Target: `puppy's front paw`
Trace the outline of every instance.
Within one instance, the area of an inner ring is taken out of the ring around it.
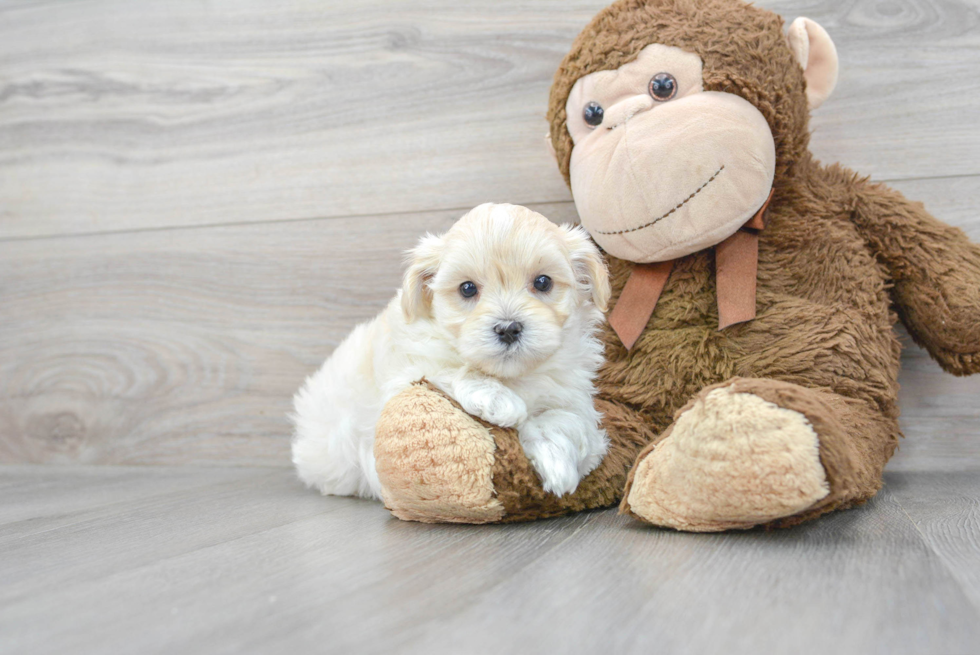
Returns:
[[[545,491],[559,496],[574,492],[580,480],[575,454],[568,448],[568,444],[560,444],[544,439],[523,443],[525,454],[542,480],[542,486]]]
[[[527,407],[523,400],[510,390],[499,383],[493,382],[468,384],[462,389],[457,389],[458,393],[456,399],[466,412],[479,417],[492,424],[502,427],[512,427],[527,419]]]

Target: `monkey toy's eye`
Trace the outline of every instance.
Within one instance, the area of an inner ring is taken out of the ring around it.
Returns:
[[[475,296],[478,292],[477,286],[474,282],[470,281],[465,281],[460,285],[459,290],[460,294],[465,298],[471,298]]]
[[[551,290],[553,285],[552,280],[548,275],[542,275],[535,278],[533,282],[534,288],[540,292],[545,293]]]
[[[594,101],[590,101],[585,107],[583,111],[583,116],[586,123],[592,127],[596,127],[602,123],[604,111],[601,105]]]
[[[649,83],[648,90],[651,96],[657,101],[665,101],[669,100],[675,96],[677,92],[677,83],[675,77],[668,73],[662,72],[653,76]]]

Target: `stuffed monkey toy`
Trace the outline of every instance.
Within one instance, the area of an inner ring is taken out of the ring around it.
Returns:
[[[545,494],[513,431],[494,427],[464,413],[453,401],[421,382],[390,401],[377,427],[375,455],[387,507],[401,519],[478,523],[528,520],[620,503],[620,510],[653,525],[696,531],[788,526],[867,501],[881,488],[883,468],[899,442],[897,382],[900,346],[892,325],[900,319],[916,341],[950,374],[967,375],[980,371],[980,247],[899,194],[835,164],[820,165],[808,151],[808,112],[829,97],[837,78],[837,53],[825,29],[802,17],[785,31],[779,16],[737,0],[621,0],[600,12],[578,37],[555,75],[549,106],[550,136],[561,173],[569,183],[582,223],[605,253],[614,292],[603,336],[607,362],[599,374],[597,403],[612,444],[603,462],[569,495]]]

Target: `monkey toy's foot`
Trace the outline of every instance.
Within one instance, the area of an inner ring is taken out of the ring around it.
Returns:
[[[423,381],[394,397],[386,406],[376,427],[374,452],[384,503],[397,518],[413,521],[475,523],[525,521],[562,515],[573,511],[612,506],[619,502],[627,475],[639,451],[655,437],[640,417],[624,406],[605,400],[596,400],[611,438],[609,449],[601,464],[580,482],[575,492],[560,496],[544,491],[540,480],[523,451],[516,430],[492,426],[466,413],[452,400]]]
[[[495,446],[490,428],[477,419],[467,414],[447,397],[425,384],[416,384],[394,398],[387,404],[377,425],[374,450],[378,475],[382,483],[382,496],[386,506],[398,519],[431,522],[489,523],[501,520],[505,509],[496,496],[492,480]]]
[[[675,420],[658,442],[641,452],[627,482],[621,510],[649,523],[687,531],[706,532],[749,528],[764,524],[788,526],[836,508],[862,501],[877,489],[858,490],[859,466],[841,420],[854,413],[847,401],[835,395],[779,381],[736,378],[706,389],[676,414]]]

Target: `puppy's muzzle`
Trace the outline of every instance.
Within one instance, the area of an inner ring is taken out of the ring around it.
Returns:
[[[523,330],[522,323],[515,321],[505,321],[494,326],[494,331],[497,335],[499,340],[506,345],[510,345],[518,341]]]

